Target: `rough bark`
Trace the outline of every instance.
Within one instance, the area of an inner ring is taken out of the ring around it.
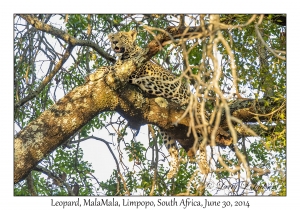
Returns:
[[[84,125],[101,112],[112,110],[116,111],[129,121],[132,127],[138,127],[145,124],[154,124],[172,133],[179,141],[182,146],[186,149],[193,145],[193,137],[186,137],[190,120],[188,116],[179,122],[177,126],[173,124],[185,112],[177,104],[171,103],[166,107],[161,107],[155,100],[155,98],[148,98],[135,86],[128,84],[121,86],[115,90],[106,84],[103,79],[91,81],[74,89],[38,117],[38,118],[30,123],[21,131],[16,136],[14,142],[14,182],[16,183],[25,178],[27,175],[44,157],[66,141]],[[241,101],[240,104],[236,103],[232,106],[231,113],[245,122],[252,121],[254,115],[250,113],[256,109],[250,101]],[[232,143],[231,139],[219,133],[216,139],[217,144],[222,145],[228,145]],[[226,123],[222,125],[226,129]]]
[[[89,82],[82,86],[77,87],[60,100],[48,110],[43,113],[35,120],[30,123],[21,131],[16,135],[14,143],[14,182],[16,183],[25,178],[32,168],[36,166],[46,155],[50,153],[69,138],[83,126],[99,113],[110,110],[114,110],[118,112],[131,122],[132,126],[136,127],[148,123],[156,124],[165,128],[170,127],[175,118],[181,116],[183,110],[176,110],[161,108],[154,100],[154,98],[150,99],[146,98],[131,85],[127,85],[116,91],[112,89],[102,80],[97,80],[93,82]]]

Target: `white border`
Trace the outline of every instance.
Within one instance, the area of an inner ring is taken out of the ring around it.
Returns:
[[[246,1],[194,1],[163,1],[159,0],[145,1],[124,1],[120,0],[108,1],[78,1],[48,1],[44,2],[35,0],[23,1],[25,0],[16,0],[2,3],[1,8],[1,52],[1,80],[0,84],[1,96],[1,118],[0,122],[1,134],[1,151],[0,155],[1,173],[0,207],[4,209],[12,209],[12,207],[17,207],[35,209],[41,209],[60,208],[58,207],[51,207],[51,199],[64,200],[74,200],[77,198],[65,197],[13,197],[13,190],[13,96],[13,14],[16,13],[122,13],[287,13],[288,20],[287,24],[288,28],[287,32],[288,42],[288,90],[288,133],[287,140],[288,146],[287,197],[235,197],[231,198],[227,197],[215,197],[207,199],[224,201],[231,200],[246,200],[250,201],[250,209],[256,209],[290,207],[296,206],[298,198],[297,194],[299,183],[296,178],[299,173],[298,164],[298,140],[296,131],[298,129],[298,100],[299,96],[298,91],[298,87],[300,75],[299,65],[297,61],[299,60],[299,42],[297,39],[299,35],[298,25],[299,17],[296,10],[296,3],[285,1],[271,0],[265,1],[258,0]],[[133,200],[152,200],[156,202],[159,197],[152,198],[148,197],[134,197]],[[184,209],[181,207],[171,207],[177,209]],[[206,199],[202,197],[198,199]]]

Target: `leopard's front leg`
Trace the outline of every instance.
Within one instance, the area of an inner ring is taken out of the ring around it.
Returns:
[[[99,68],[93,73],[88,75],[85,79],[86,82],[99,80],[100,79],[102,78],[111,71],[111,66],[103,66]]]

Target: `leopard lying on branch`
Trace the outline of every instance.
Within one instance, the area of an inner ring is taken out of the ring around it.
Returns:
[[[151,61],[147,61],[147,62],[133,71],[129,76],[129,83],[136,85],[147,93],[159,97],[163,97],[183,106],[188,104],[190,95],[187,85],[174,75],[159,65]],[[91,77],[87,78],[90,82],[104,76],[109,72],[118,69],[122,69],[122,65],[129,61],[138,62],[146,52],[146,50],[141,48],[135,43],[137,32],[133,31],[125,32],[121,31],[114,34],[109,34],[108,37],[111,43],[111,47],[118,57],[118,59],[114,66],[104,66],[96,70],[96,74],[91,75]],[[170,170],[167,176],[168,179],[172,178],[177,173],[179,166],[178,150],[175,139],[170,137],[167,132],[160,129],[160,132],[164,143],[172,159],[170,165]],[[206,157],[206,151],[203,147],[200,151],[200,163],[202,173],[207,174],[210,170]]]

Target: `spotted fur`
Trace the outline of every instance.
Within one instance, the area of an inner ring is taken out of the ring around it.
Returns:
[[[186,105],[189,100],[189,94],[187,86],[179,79],[161,66],[151,61],[148,61],[130,75],[129,82],[140,87],[144,91],[150,94],[168,99],[181,105]],[[122,65],[125,62],[130,60],[137,61],[146,53],[145,49],[140,48],[135,42],[137,33],[134,31],[125,32],[121,31],[114,34],[109,34],[108,37],[111,43],[111,47],[119,58],[114,66]],[[164,143],[172,159],[170,163],[170,170],[166,178],[171,179],[177,173],[179,166],[178,147],[177,149],[176,140],[170,137],[167,132],[160,131]],[[208,173],[209,169],[206,158],[206,150],[202,148],[202,151],[200,148],[200,157],[201,165],[203,165],[203,172]],[[103,67],[97,70],[104,74],[112,69],[112,67]]]

